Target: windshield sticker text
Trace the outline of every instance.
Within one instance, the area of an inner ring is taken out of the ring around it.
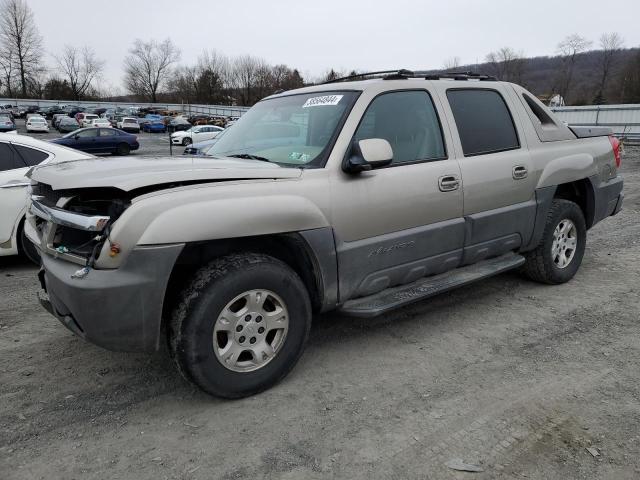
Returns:
[[[303,104],[302,108],[305,108],[317,106],[334,106],[338,104],[341,99],[342,99],[343,95],[326,95],[324,96],[314,97],[307,99],[305,103]]]

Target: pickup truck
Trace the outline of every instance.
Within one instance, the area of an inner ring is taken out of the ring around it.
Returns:
[[[166,341],[180,373],[210,394],[230,398],[247,396],[273,386],[291,370],[303,352],[314,313],[336,310],[347,316],[372,317],[468,283],[515,268],[539,283],[558,284],[572,280],[582,262],[589,228],[620,211],[623,200],[619,144],[607,129],[570,128],[521,86],[473,74],[430,76],[401,70],[364,80],[347,79],[272,95],[256,104],[202,157],[92,159],[34,168],[31,174],[30,212],[25,232],[42,253],[40,302],[76,335],[110,350],[155,351]]]

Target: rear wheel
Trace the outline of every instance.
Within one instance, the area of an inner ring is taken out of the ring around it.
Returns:
[[[567,282],[575,275],[579,268],[583,257],[586,245],[586,226],[584,216],[579,206],[572,201],[561,199],[554,199],[548,213],[543,236],[538,247],[534,250],[525,254],[526,262],[522,270],[525,275],[533,280],[550,284],[558,284]]]
[[[26,236],[24,229],[24,221],[20,224],[19,235],[19,252],[36,265],[40,265],[41,261],[39,251],[35,246]]]
[[[129,145],[125,143],[120,143],[122,144],[119,144],[116,151],[117,155],[124,156],[129,154],[130,152],[130,147]]]
[[[311,309],[309,296],[299,276],[285,264],[275,258],[259,254],[234,254],[215,260],[198,272],[190,285],[182,294],[181,300],[172,317],[169,335],[171,352],[183,376],[210,394],[227,398],[237,398],[251,395],[271,387],[288,374],[302,354],[311,326]]]

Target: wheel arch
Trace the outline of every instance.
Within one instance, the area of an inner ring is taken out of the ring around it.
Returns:
[[[323,228],[307,232],[299,232],[205,241],[187,243],[178,258],[172,270],[166,291],[164,306],[165,311],[163,317],[168,318],[169,314],[175,307],[181,291],[198,269],[215,259],[231,254],[243,253],[258,253],[271,256],[283,262],[299,275],[309,294],[313,310],[319,312],[334,307],[337,302],[337,268],[335,262],[335,249],[332,230]]]

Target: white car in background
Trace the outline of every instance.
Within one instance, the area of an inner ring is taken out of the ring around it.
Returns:
[[[81,127],[88,127],[90,126],[92,121],[100,118],[98,115],[94,114],[83,114],[82,118],[81,119]]]
[[[30,168],[37,165],[94,158],[92,155],[62,146],[21,135],[0,133],[0,207],[0,256],[22,254],[39,265],[39,255],[35,246],[26,238],[23,228],[26,210],[27,193],[30,182],[25,175]]]
[[[49,132],[49,127],[48,123],[46,119],[40,116],[32,116],[27,119],[26,125],[26,129],[27,133],[34,132],[42,132],[46,133]]]
[[[128,132],[140,132],[140,126],[136,118],[130,117],[124,117],[119,121],[117,122],[116,127],[121,130]]]
[[[111,122],[106,118],[95,118],[90,120],[89,124],[86,126],[91,127],[111,128],[112,126]]]
[[[185,146],[196,143],[215,138],[220,132],[224,131],[224,128],[210,125],[198,125],[200,126],[195,126],[185,131],[181,131],[171,134],[171,140],[172,144]]]

